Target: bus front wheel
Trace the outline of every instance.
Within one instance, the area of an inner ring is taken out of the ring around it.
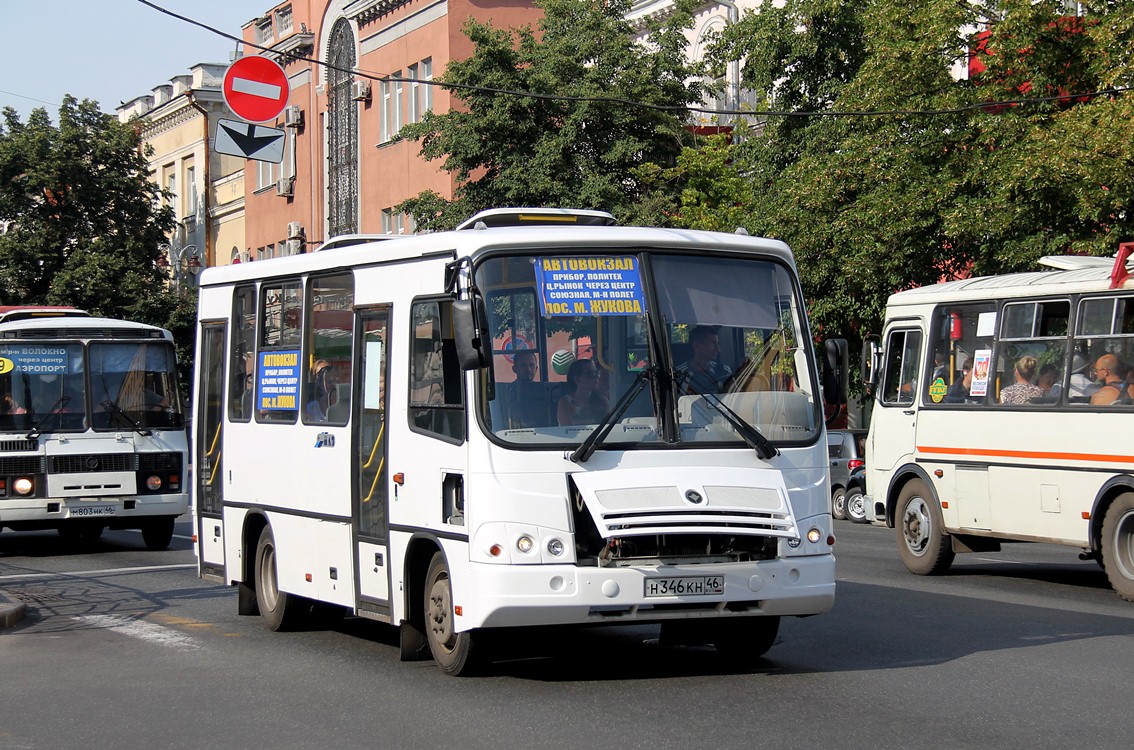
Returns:
[[[955,556],[949,537],[944,531],[943,519],[939,505],[922,481],[915,479],[906,484],[899,495],[897,503],[896,531],[899,552],[903,562],[912,573],[919,575],[938,575],[948,570]]]
[[[436,663],[443,672],[454,676],[471,674],[477,666],[474,633],[470,631],[456,632],[455,628],[451,579],[444,553],[436,552],[431,561],[425,582],[425,633],[429,648]]]
[[[731,663],[749,667],[760,657],[767,653],[774,644],[779,630],[780,616],[757,616],[749,617],[726,618],[717,622],[712,642],[716,651]]]
[[[280,591],[278,584],[276,553],[273,535],[270,526],[265,526],[260,535],[256,550],[255,567],[256,600],[260,613],[269,629],[273,631],[288,630],[296,625],[301,616],[304,603],[300,597]]]
[[[171,516],[154,519],[143,524],[141,531],[143,540],[147,549],[153,551],[164,550],[168,548],[174,535],[175,517]]]
[[[1108,509],[1104,517],[1102,529],[1102,547],[1101,554],[1103,567],[1113,588],[1120,597],[1128,601],[1134,601],[1134,493],[1127,492],[1117,497]]]

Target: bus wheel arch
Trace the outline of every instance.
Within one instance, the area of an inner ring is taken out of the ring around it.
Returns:
[[[399,625],[400,657],[402,661],[412,661],[431,659],[429,646],[425,634],[425,583],[430,564],[435,554],[441,552],[441,548],[436,540],[428,537],[419,536],[411,539],[405,557],[403,599],[404,616]]]
[[[263,529],[269,525],[267,519],[262,513],[251,513],[246,516],[241,533],[241,570],[240,577],[236,582],[238,590],[238,614],[244,616],[256,616],[260,614],[259,606],[256,598],[255,581],[256,550]]]

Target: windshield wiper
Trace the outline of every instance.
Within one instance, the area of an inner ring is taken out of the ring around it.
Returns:
[[[685,383],[693,374],[689,371],[674,373],[679,386],[684,390],[684,395],[701,395],[703,400],[719,412],[739,434],[749,447],[755,450],[758,457],[767,460],[781,453],[764,435],[738,415],[714,394],[707,393],[703,394],[693,394]]]
[[[637,376],[615,405],[577,449],[568,455],[569,460],[576,463],[582,463],[586,462],[609,433],[647,383],[654,377],[654,366],[649,366],[638,372]]]
[[[40,430],[49,417],[54,416],[58,414],[57,410],[62,408],[71,400],[71,396],[63,395],[51,406],[43,416],[38,419],[25,436],[25,440],[35,440],[42,434]]]
[[[106,399],[99,404],[106,410],[112,412],[128,423],[135,431],[144,436],[149,436],[153,433],[144,427],[130,416],[117,402],[110,399]]]

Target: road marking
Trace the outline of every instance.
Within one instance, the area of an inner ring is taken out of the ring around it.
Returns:
[[[87,615],[74,618],[79,622],[139,639],[161,646],[184,650],[191,650],[201,648],[192,638],[163,626],[135,619],[111,615]]]
[[[0,576],[0,581],[22,581],[69,577],[74,578],[91,578],[106,575],[124,574],[196,568],[197,563],[189,563],[185,564],[176,564],[107,569],[87,571],[59,572],[51,572],[28,574],[20,574]]]

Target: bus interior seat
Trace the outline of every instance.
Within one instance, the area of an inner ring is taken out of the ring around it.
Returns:
[[[344,383],[335,384],[336,401],[328,408],[327,416],[329,422],[334,422],[339,423],[346,422],[350,413],[350,384]]]

